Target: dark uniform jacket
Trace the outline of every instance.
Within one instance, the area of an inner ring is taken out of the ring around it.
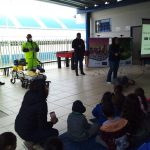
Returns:
[[[109,61],[119,61],[120,59],[120,46],[118,45],[110,45],[109,50]],[[118,56],[115,56],[115,53],[118,53]]]
[[[72,48],[74,48],[74,54],[76,57],[83,58],[84,57],[85,49],[85,45],[83,40],[81,39],[76,38],[76,39],[73,40],[72,44]]]

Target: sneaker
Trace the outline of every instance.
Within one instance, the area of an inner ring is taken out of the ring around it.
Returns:
[[[4,85],[5,83],[4,82],[0,82],[0,85]]]
[[[111,84],[112,83],[107,81],[107,84]]]

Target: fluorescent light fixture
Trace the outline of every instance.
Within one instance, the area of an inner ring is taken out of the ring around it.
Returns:
[[[117,0],[117,2],[121,2],[123,0]]]
[[[107,0],[105,3],[106,5],[110,3],[108,2]]]
[[[94,7],[97,7],[99,5],[95,4]]]

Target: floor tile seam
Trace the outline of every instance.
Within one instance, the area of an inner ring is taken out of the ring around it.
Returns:
[[[5,128],[6,130],[7,128],[5,127],[12,125],[14,125],[15,122],[8,124],[4,123],[6,124],[0,124],[0,126]],[[2,125],[3,126],[1,126],[1,125]]]
[[[66,96],[55,100],[57,100],[57,101],[61,99],[63,99],[69,97],[80,94],[81,93],[83,92],[79,92],[79,93],[71,95],[72,96]]]
[[[12,113],[13,115],[13,111],[12,111],[7,108],[2,109],[0,110],[7,114],[7,116],[5,117],[7,117]],[[9,111],[9,112],[8,113],[8,111]],[[10,114],[9,115],[9,113],[10,113]]]
[[[58,109],[62,109],[60,108],[66,109],[64,110],[69,112],[66,112],[60,116],[59,117],[65,116],[67,113],[70,113],[70,109],[63,106],[61,106],[55,109],[51,109],[55,111]]]
[[[7,111],[13,112],[14,111],[10,109],[13,108],[17,106],[20,106],[18,110],[18,112],[21,106],[21,103],[20,105],[10,106],[6,107],[8,106],[3,106],[6,112]]]
[[[62,107],[63,108],[68,110],[69,109],[61,105],[57,104],[59,107],[58,108]],[[74,103],[72,102],[70,103],[66,104],[68,105]],[[56,109],[57,109],[57,108],[56,107]]]

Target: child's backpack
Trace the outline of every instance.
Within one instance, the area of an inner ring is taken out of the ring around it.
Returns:
[[[19,64],[19,60],[15,59],[17,60],[14,60],[13,64],[14,62],[14,66],[18,66]]]

